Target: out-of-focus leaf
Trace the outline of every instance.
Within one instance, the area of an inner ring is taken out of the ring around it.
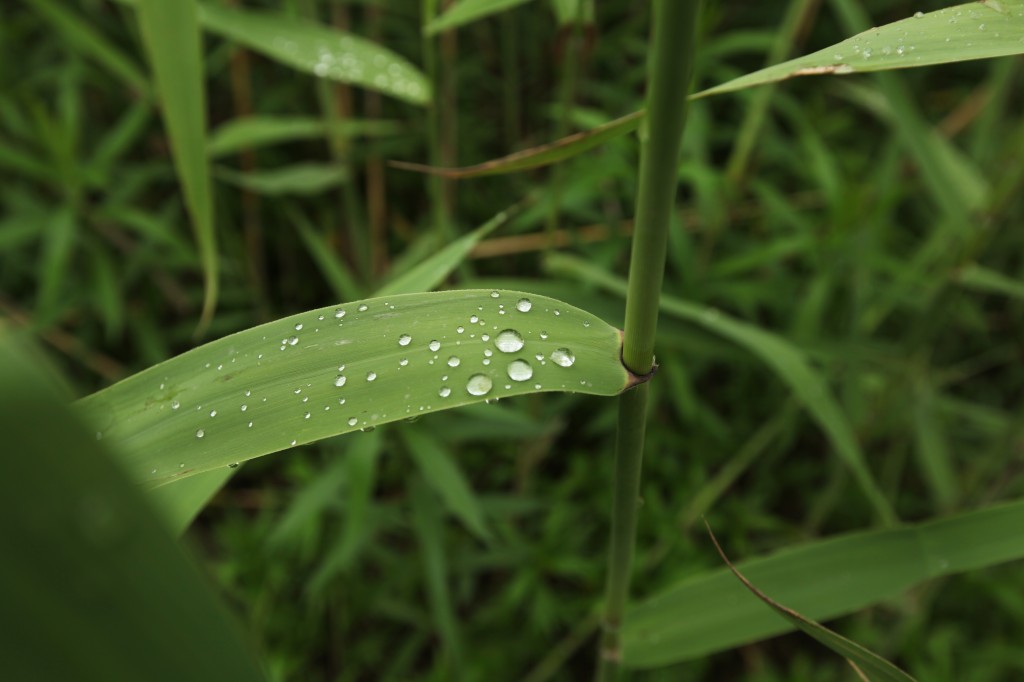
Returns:
[[[201,17],[205,28],[273,59],[316,76],[367,88],[414,104],[425,105],[430,102],[431,92],[429,82],[421,71],[401,56],[373,42],[312,22],[276,13],[234,9],[219,5],[203,4]]]
[[[276,169],[243,172],[221,167],[217,169],[217,178],[242,188],[262,194],[274,196],[283,195],[315,195],[342,184],[348,180],[347,172],[344,167],[332,164],[312,163],[299,163]]]
[[[531,0],[460,0],[452,4],[440,15],[434,18],[424,26],[424,34],[430,36],[446,30],[453,29],[526,3]]]
[[[298,140],[315,139],[325,136],[329,129],[323,119],[302,117],[251,116],[230,121],[220,126],[212,133],[208,146],[208,152],[211,157],[220,157],[247,149]],[[340,122],[335,131],[346,136],[380,136],[393,135],[401,129],[397,122],[382,120],[355,120],[347,119]]]
[[[972,263],[961,268],[956,275],[956,281],[965,288],[984,293],[1000,294],[1024,300],[1024,282],[1007,276],[988,268]]]

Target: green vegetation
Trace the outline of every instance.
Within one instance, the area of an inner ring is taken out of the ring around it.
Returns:
[[[1024,157],[1024,0],[992,0],[947,8],[866,0],[790,0],[785,16],[765,3],[476,0],[406,2],[18,0],[0,27],[0,420],[7,443],[0,506],[1,659],[14,679],[189,679],[276,680],[459,679],[830,680],[865,679],[1004,680],[1024,675],[1017,644],[1024,619],[1024,420]],[[729,570],[699,519],[703,517],[750,588]]]

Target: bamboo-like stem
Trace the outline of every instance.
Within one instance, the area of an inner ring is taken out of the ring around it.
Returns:
[[[654,367],[654,345],[670,218],[674,210],[678,162],[693,66],[695,33],[700,0],[655,0],[653,4],[653,45],[648,64],[647,122],[641,133],[641,157],[636,216],[627,295],[623,361],[637,375],[648,375]],[[648,385],[644,382],[620,397],[608,573],[597,675],[598,680],[612,680],[618,676],[622,656],[620,634],[629,588],[636,530],[636,516],[646,420]]]
[[[430,163],[435,166],[443,166],[445,145],[442,117],[442,108],[446,100],[447,91],[442,81],[438,61],[439,45],[431,36],[424,36],[422,42],[424,69],[435,95],[427,110],[427,131]],[[448,201],[451,190],[440,176],[431,176],[428,180],[428,188],[433,226],[441,244],[452,238],[451,211]],[[439,8],[440,0],[422,0],[421,9],[422,21],[424,25],[436,16]]]

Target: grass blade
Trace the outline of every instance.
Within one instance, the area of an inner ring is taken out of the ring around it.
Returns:
[[[443,31],[459,27],[529,2],[531,0],[460,0],[459,2],[453,3],[440,15],[433,19],[425,25],[423,31],[426,36],[432,36]]]
[[[233,9],[221,5],[203,4],[201,16],[204,27],[211,31],[282,63],[313,75],[370,89],[413,104],[426,105],[430,100],[430,85],[421,71],[401,56],[373,42],[312,22],[275,13]]]
[[[764,591],[808,617],[823,620],[847,614],[892,597],[926,580],[1024,558],[1024,538],[1019,531],[1024,525],[1024,500],[902,528],[849,534],[783,550],[766,557],[740,562],[737,567]],[[793,626],[766,608],[724,568],[694,576],[630,609],[624,630],[625,662],[629,667],[650,668],[692,659],[793,630]]]
[[[243,150],[288,142],[321,138],[331,131],[346,136],[389,136],[402,130],[398,122],[383,120],[362,120],[346,119],[340,122],[337,127],[330,130],[322,119],[305,117],[251,116],[232,120],[220,126],[211,134],[208,144],[208,153],[213,158],[237,153]]]
[[[447,507],[467,528],[483,541],[490,541],[492,535],[477,499],[470,484],[450,455],[437,441],[420,430],[408,429],[401,432],[409,452],[421,475]]]
[[[0,480],[0,598],[6,631],[0,646],[6,680],[84,680],[169,682],[185,679],[261,681],[265,679],[227,612],[220,607],[207,581],[170,537],[141,494],[114,465],[102,444],[74,418],[63,397],[53,392],[31,356],[13,343],[10,335],[0,330],[0,425],[11,456],[4,458],[5,475]]]
[[[218,168],[216,174],[218,178],[236,186],[269,196],[295,195],[302,196],[318,194],[349,181],[346,168],[332,164],[314,163],[297,163],[289,166],[261,171],[241,172],[222,167]]]
[[[201,36],[198,21],[198,6],[195,0],[168,2],[161,0],[137,0],[136,9],[144,44],[155,81],[175,166],[196,235],[205,282],[203,310],[197,335],[208,325],[214,313],[218,296],[218,268],[211,177],[205,149],[206,131],[206,104]]]
[[[748,74],[695,94],[694,97],[705,97],[802,76],[857,73],[917,67],[1013,55],[1024,53],[1024,0],[1001,0],[963,4],[927,13],[918,12],[913,17],[865,31],[825,49]]]
[[[667,314],[695,324],[737,343],[759,357],[791,388],[797,397],[824,430],[838,455],[850,469],[875,513],[882,522],[890,525],[895,522],[895,515],[890,504],[874,479],[852,429],[841,408],[823,378],[814,370],[801,351],[781,337],[726,315],[714,308],[693,304],[663,294],[660,308]],[[555,272],[565,273],[594,284],[608,291],[624,295],[627,288],[624,281],[576,258],[559,254],[550,254],[546,265]]]
[[[633,381],[619,361],[619,331],[585,312],[547,297],[508,291],[469,290],[407,295],[361,301],[309,311],[224,337],[155,366],[79,401],[105,439],[118,443],[129,471],[138,480],[153,486],[330,436],[484,400],[547,391],[567,391],[615,396]],[[571,349],[572,363],[561,349]]]
[[[442,168],[400,161],[389,161],[390,166],[401,169],[458,179],[504,174],[534,169],[566,160],[598,146],[607,141],[636,130],[644,115],[644,111],[637,111],[590,130],[565,137],[551,143],[525,150],[494,160],[475,165],[457,168]]]
[[[729,569],[751,593],[796,627],[847,660],[866,682],[914,682],[914,678],[871,651],[852,641],[841,636],[797,612],[773,600],[748,580],[727,557],[707,523],[706,527],[718,553]]]
[[[1024,301],[1024,282],[1007,276],[1001,273],[979,265],[974,262],[965,266],[958,271],[956,281],[965,288],[984,293],[1000,294],[1019,299]]]

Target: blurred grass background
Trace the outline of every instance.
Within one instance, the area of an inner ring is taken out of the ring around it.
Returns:
[[[836,393],[874,472],[901,520],[914,521],[1021,497],[1024,492],[1024,128],[1020,57],[869,76],[809,80],[693,102],[684,145],[678,224],[672,234],[665,293],[715,308],[780,335],[808,353]],[[549,256],[566,251],[607,273],[624,274],[636,180],[636,141],[628,135],[552,169],[452,183],[386,167],[389,158],[456,166],[479,163],[612,120],[641,107],[649,19],[645,2],[525,3],[494,17],[424,39],[419,5],[401,0],[349,3],[298,1],[244,3],[326,23],[380,43],[424,69],[435,84],[433,108],[318,79],[207,33],[203,44],[207,113],[213,131],[245,117],[277,117],[275,129],[210,142],[221,301],[205,335],[215,337],[277,317],[370,293],[454,236],[465,233],[531,192],[539,201],[477,247],[451,283],[460,286],[510,286],[562,298],[621,326],[622,303]],[[216,497],[188,533],[210,572],[251,630],[276,680],[587,678],[604,569],[614,408],[612,402],[569,395],[545,395],[426,417],[411,435],[398,426],[325,442],[250,463]],[[191,347],[204,300],[203,255],[196,245],[133,11],[105,0],[20,0],[0,7],[0,312],[36,332],[82,395]],[[817,425],[761,359],[699,327],[666,317],[660,330],[634,589],[640,599],[720,562],[698,523],[703,513],[735,559],[873,524],[872,510]],[[1024,675],[1019,643],[1024,627],[1024,574],[1018,564],[937,580],[835,624],[837,628],[927,680],[1013,680]],[[774,60],[821,48],[867,27],[943,6],[933,3],[792,0],[787,3],[709,2],[703,17],[696,88],[709,87]],[[850,680],[845,664],[800,635],[789,635],[632,677],[647,680]],[[491,532],[486,540],[448,513],[439,482],[424,483],[409,451],[452,461],[469,482]]]

